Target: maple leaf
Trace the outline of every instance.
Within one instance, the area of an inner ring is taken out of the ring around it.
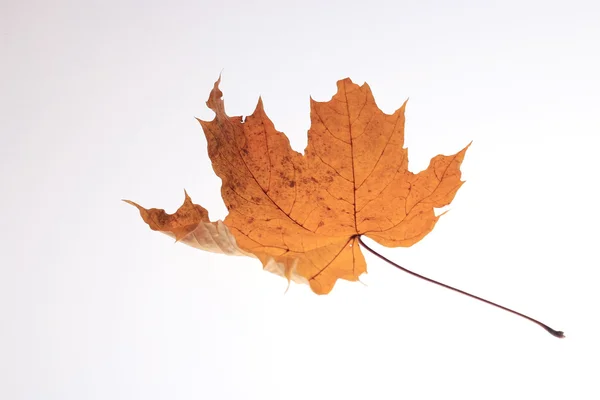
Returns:
[[[357,86],[349,78],[337,81],[337,92],[328,103],[311,100],[311,127],[308,133],[308,144],[303,155],[293,150],[287,137],[276,129],[266,114],[260,98],[253,114],[245,118],[226,115],[218,78],[206,104],[216,115],[212,121],[199,120],[207,139],[208,151],[215,172],[222,180],[221,194],[229,213],[224,221],[211,222],[205,209],[193,203],[187,194],[184,203],[175,214],[170,215],[159,209],[146,209],[134,203],[151,229],[163,232],[186,244],[206,250],[235,255],[257,256],[265,269],[295,281],[308,283],[316,294],[325,294],[331,291],[337,279],[356,281],[367,268],[359,243],[359,236],[364,235],[387,247],[408,247],[418,242],[432,230],[439,218],[434,210],[449,204],[462,184],[460,168],[468,146],[452,156],[437,155],[432,159],[427,169],[416,174],[408,171],[408,152],[404,145],[405,103],[390,116],[378,108],[368,85]]]

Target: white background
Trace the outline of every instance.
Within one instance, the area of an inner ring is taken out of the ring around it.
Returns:
[[[1,212],[0,291],[0,399],[599,399],[598,293],[598,165],[600,86],[599,25],[600,7],[596,1],[392,1],[385,3],[374,1],[182,1],[1,1],[0,120]],[[124,198],[172,212],[183,202],[183,188],[216,219],[225,217],[218,178],[213,174],[203,133],[194,118],[213,119],[204,103],[222,68],[222,86],[228,115],[250,115],[260,94],[277,129],[286,132],[296,150],[303,151],[309,126],[309,96],[324,102],[333,95],[338,78],[369,83],[379,106],[389,114],[408,97],[406,139],[412,172],[420,171],[437,153],[452,154],[473,140],[463,165],[464,185],[432,234],[409,249],[376,248],[406,267],[514,308],[566,332],[567,338],[559,341],[531,322],[411,277],[366,253],[369,272],[360,283],[340,282],[328,296],[315,296],[307,286],[293,284],[285,295],[286,281],[261,270],[258,260],[205,253],[179,244],[147,227],[135,209],[119,200]]]

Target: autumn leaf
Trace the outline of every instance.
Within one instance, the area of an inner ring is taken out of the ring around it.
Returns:
[[[316,294],[329,294],[338,279],[355,281],[367,270],[361,247],[393,266],[414,276],[514,314],[538,325],[557,338],[565,338],[564,333],[524,314],[407,269],[376,252],[363,242],[362,236],[366,236],[387,247],[408,247],[418,242],[432,230],[439,219],[434,210],[449,204],[462,184],[460,168],[468,146],[452,156],[436,155],[425,170],[415,174],[408,170],[408,152],[404,145],[404,104],[390,116],[378,109],[368,84],[358,86],[346,78],[337,82],[337,92],[329,102],[311,101],[311,126],[304,155],[292,150],[286,136],[277,130],[266,114],[260,98],[254,113],[246,118],[226,116],[218,79],[206,103],[216,114],[212,121],[199,121],[205,133],[213,169],[222,180],[221,194],[229,212],[224,221],[211,222],[206,209],[193,203],[186,192],[184,203],[173,215],[161,209],[146,209],[131,201],[125,200],[138,208],[144,221],[154,230],[160,231],[186,244],[205,250],[232,255],[257,257],[262,263],[264,269],[298,282],[307,283]]]
[[[151,229],[161,231],[184,243],[206,250],[235,255],[257,256],[265,269],[296,281],[308,283],[316,294],[325,294],[331,291],[337,279],[356,281],[367,268],[358,240],[361,234],[389,247],[408,247],[418,242],[432,230],[439,219],[434,210],[449,204],[462,184],[460,168],[468,146],[452,156],[437,155],[432,159],[427,169],[415,174],[408,170],[408,152],[404,145],[405,104],[389,116],[378,108],[368,85],[357,86],[349,78],[337,81],[337,92],[329,102],[318,102],[311,99],[311,127],[308,133],[308,144],[303,155],[293,150],[286,135],[277,131],[265,112],[260,98],[253,114],[245,118],[227,116],[218,79],[206,103],[216,114],[212,121],[199,120],[207,139],[208,151],[215,172],[222,180],[221,194],[229,213],[224,221],[211,222],[205,209],[193,203],[186,193],[184,205],[172,216],[159,209],[146,209],[134,203]]]

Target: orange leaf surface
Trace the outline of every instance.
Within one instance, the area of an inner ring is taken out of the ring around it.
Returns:
[[[408,153],[404,145],[404,112],[406,103],[390,116],[378,109],[368,84],[358,86],[349,79],[337,81],[337,94],[328,102],[311,101],[311,127],[308,133],[308,144],[303,155],[291,149],[287,136],[277,130],[266,114],[260,99],[254,113],[246,118],[226,116],[218,79],[206,104],[217,114],[212,121],[199,121],[205,133],[214,171],[222,180],[221,194],[229,212],[224,222],[210,222],[205,209],[192,203],[187,194],[184,205],[172,216],[158,209],[147,210],[133,202],[152,229],[164,232],[183,242],[206,250],[257,257],[266,269],[299,282],[307,282],[315,293],[325,294],[331,291],[337,279],[355,281],[367,269],[357,238],[364,235],[387,247],[408,247],[419,241],[433,229],[439,218],[433,210],[449,204],[462,184],[460,167],[468,146],[452,156],[438,155],[432,159],[428,168],[416,174],[408,171]]]

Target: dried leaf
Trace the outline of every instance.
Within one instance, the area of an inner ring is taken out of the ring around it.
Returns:
[[[303,155],[291,149],[288,138],[276,129],[266,114],[260,98],[254,113],[245,119],[226,116],[218,79],[206,104],[217,114],[212,121],[199,121],[205,133],[214,171],[222,180],[221,194],[229,212],[221,229],[220,222],[210,222],[205,209],[192,203],[187,194],[184,205],[172,216],[155,209],[147,210],[134,203],[152,229],[164,232],[187,244],[211,251],[218,249],[228,254],[252,255],[260,259],[265,269],[296,281],[307,282],[315,293],[325,294],[331,291],[337,279],[356,281],[366,270],[366,264],[358,243],[358,236],[364,235],[387,247],[408,247],[419,241],[432,230],[440,216],[436,216],[434,210],[449,204],[462,184],[460,167],[468,146],[453,156],[438,155],[432,159],[428,168],[416,174],[408,171],[408,154],[404,144],[404,112],[406,103],[390,116],[378,109],[368,84],[358,86],[349,79],[337,81],[337,93],[327,102],[317,102],[311,99],[311,127],[308,133],[308,144]]]
[[[174,214],[167,214],[164,210],[152,208],[148,210],[129,200],[124,201],[138,208],[142,217],[151,229],[162,232],[172,237],[177,241],[202,250],[229,255],[244,256],[253,256],[238,247],[234,237],[222,221],[210,222],[207,210],[200,206],[192,203],[191,199],[186,191],[184,203]]]

